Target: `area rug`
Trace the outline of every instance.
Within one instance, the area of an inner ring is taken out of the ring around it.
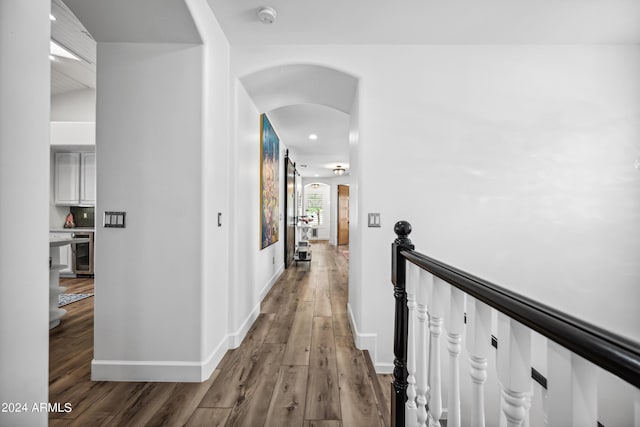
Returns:
[[[89,297],[93,296],[93,294],[59,294],[58,297],[58,307],[61,307],[72,303]]]

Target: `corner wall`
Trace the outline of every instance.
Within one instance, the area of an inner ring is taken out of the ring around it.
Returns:
[[[50,65],[48,57],[50,32],[50,1],[35,0],[30,2],[12,1],[0,1],[0,111],[0,388],[0,403],[26,403],[26,411],[5,413],[6,407],[0,414],[0,424],[14,426],[47,426],[48,413],[33,411],[33,405],[48,402],[49,291],[48,287],[49,227],[48,213],[50,85]]]
[[[205,379],[209,377],[227,350],[229,297],[230,284],[229,279],[229,233],[232,228],[229,202],[230,170],[229,166],[231,153],[230,141],[231,119],[230,107],[232,90],[230,86],[229,69],[229,60],[230,50],[228,42],[206,0],[186,0],[187,4],[203,42],[204,55],[202,81],[203,88],[201,117],[202,123],[202,153],[200,165],[202,171],[201,182],[202,213],[200,226],[202,239],[200,256],[202,285],[200,306],[202,318],[200,358],[203,362],[201,378]],[[218,213],[221,213],[221,221],[218,225]]]
[[[232,225],[231,258],[230,297],[229,312],[230,336],[229,343],[230,347],[237,347],[260,311],[260,303],[284,269],[284,223],[282,214],[284,210],[284,153],[286,149],[285,141],[280,140],[280,182],[279,186],[280,202],[280,231],[279,242],[260,250],[260,113],[240,81],[236,80],[234,85],[235,89],[234,106],[234,136],[232,148],[232,214],[229,220]]]
[[[201,224],[202,208],[201,192],[203,57],[203,46],[159,44],[99,43],[97,94],[97,217],[95,259],[95,346],[92,374],[93,380],[131,380],[202,381],[201,336]],[[100,219],[105,211],[123,211],[127,213],[125,229],[101,228]]]

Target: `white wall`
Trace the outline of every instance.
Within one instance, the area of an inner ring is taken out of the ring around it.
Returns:
[[[95,122],[96,114],[96,89],[87,88],[59,94],[51,96],[51,122]]]
[[[48,56],[50,29],[49,19],[50,1],[36,0],[27,5],[18,1],[0,1],[0,65],[0,174],[0,403],[27,403],[27,411],[18,413],[0,412],[0,425],[23,426],[47,426],[47,412],[32,411],[33,403],[48,402],[48,304],[49,300],[47,259],[49,255],[48,240],[49,118],[50,66]]]
[[[201,192],[202,208],[200,230],[202,237],[200,258],[202,282],[201,297],[202,324],[201,331],[201,358],[203,362],[202,379],[207,379],[227,350],[228,322],[229,256],[230,208],[229,198],[230,174],[229,164],[231,148],[229,144],[230,139],[231,119],[230,108],[231,90],[229,82],[229,45],[218,23],[205,0],[186,0],[188,6],[204,44],[204,60],[202,78],[203,89],[201,118],[202,122]],[[218,226],[217,218],[218,213],[222,213],[222,226]]]
[[[640,173],[632,167],[640,149],[640,83],[635,76],[640,72],[640,49],[636,46],[304,46],[279,46],[254,50],[238,48],[232,52],[233,74],[240,75],[277,64],[314,63],[332,66],[360,76],[359,159],[351,158],[352,193],[360,201],[357,216],[351,215],[351,301],[359,332],[375,334],[377,351],[371,347],[378,367],[390,366],[392,355],[393,302],[390,281],[390,243],[394,238],[393,223],[404,218],[414,226],[413,238],[418,250],[619,333],[639,339],[640,314],[634,306],[639,299],[640,249],[636,223],[640,209]],[[382,213],[382,228],[357,228],[358,221],[365,221],[367,212]],[[354,304],[362,304],[362,319],[358,319]],[[358,300],[358,287],[366,290]],[[602,310],[603,304],[616,310]]]
[[[95,347],[92,375],[93,379],[201,381],[202,370],[202,241],[202,139],[203,47],[190,45],[112,43],[98,43],[97,118],[97,218],[101,218],[104,211],[126,211],[126,229],[96,228],[95,285]]]
[[[232,195],[233,211],[230,219],[233,238],[230,242],[232,250],[231,260],[230,297],[230,346],[238,346],[253,321],[259,313],[259,303],[284,269],[284,222],[281,214],[279,241],[264,249],[260,249],[260,113],[240,81],[235,80],[234,113],[235,111],[232,168],[233,174]],[[280,140],[280,213],[284,212],[284,153],[286,149],[285,142]]]

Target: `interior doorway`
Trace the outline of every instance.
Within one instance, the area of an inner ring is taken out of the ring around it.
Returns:
[[[338,232],[337,241],[338,245],[349,245],[349,185],[338,185]]]

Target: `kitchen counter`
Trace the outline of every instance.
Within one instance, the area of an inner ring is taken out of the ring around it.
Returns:
[[[64,246],[70,244],[88,243],[91,240],[88,238],[57,238],[51,237],[50,240],[50,248]]]
[[[61,227],[59,228],[52,228],[51,227],[50,232],[57,232],[55,233],[64,232],[72,233],[77,232],[95,232],[95,227],[83,227],[65,228]]]

